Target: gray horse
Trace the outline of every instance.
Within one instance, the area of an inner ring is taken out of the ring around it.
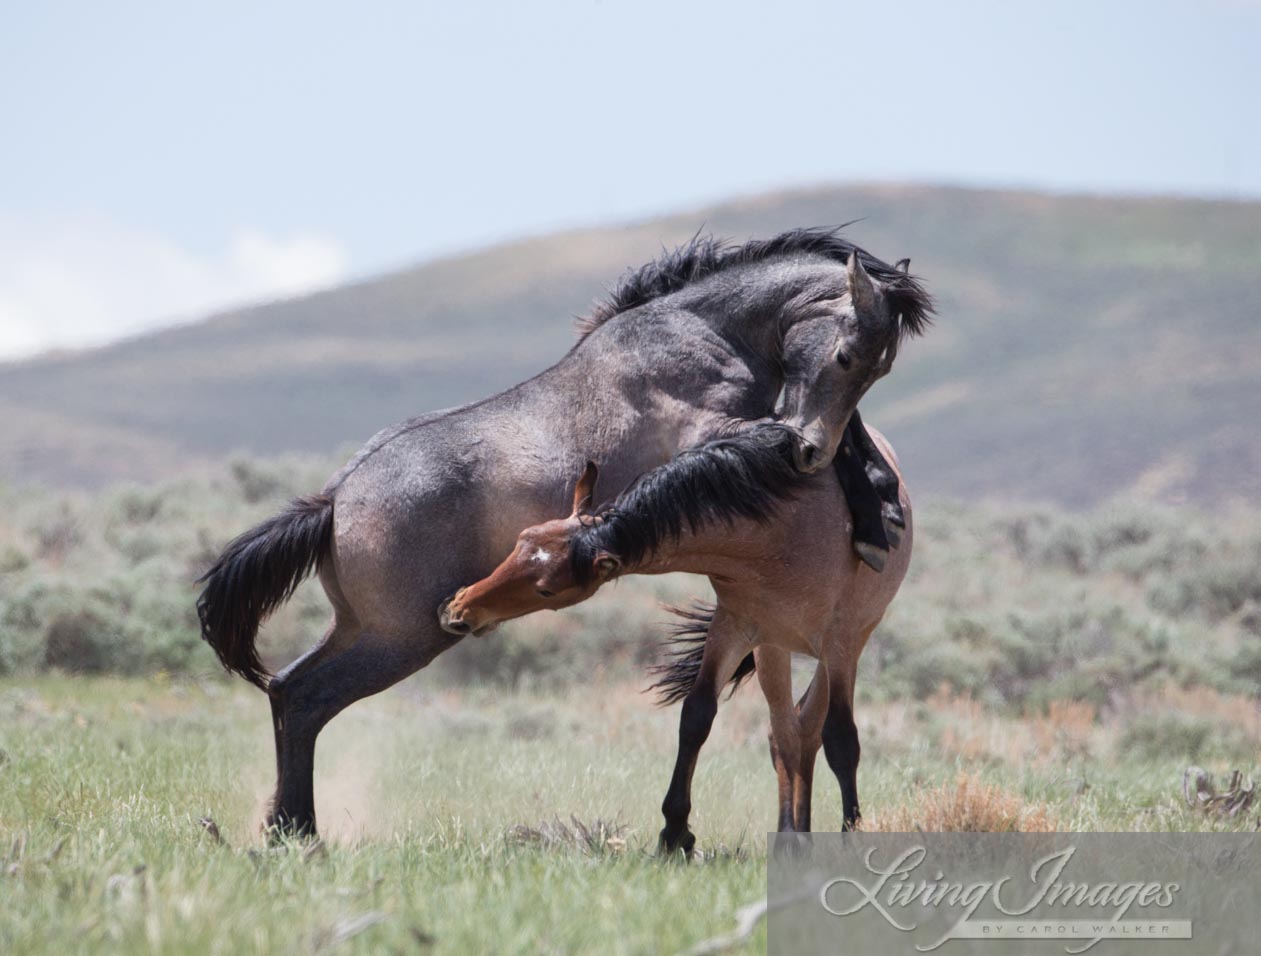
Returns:
[[[461,585],[489,574],[522,529],[560,513],[574,491],[571,482],[588,460],[599,464],[602,485],[615,492],[682,449],[772,415],[781,392],[780,416],[795,432],[794,463],[804,473],[829,465],[860,396],[891,364],[900,337],[924,330],[932,305],[919,281],[825,230],[799,230],[733,247],[703,237],[629,274],[584,323],[582,339],[559,363],[534,378],[484,401],[400,423],[374,436],[316,495],[296,500],[284,511],[232,541],[206,575],[198,606],[203,635],[225,666],[268,692],[272,710],[279,782],[265,825],[271,831],[314,834],[313,763],[317,733],[342,709],[411,675],[462,638],[440,628],[435,609]],[[320,643],[270,680],[254,648],[259,625],[315,569],[335,613]]]

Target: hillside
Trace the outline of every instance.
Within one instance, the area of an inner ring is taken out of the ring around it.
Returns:
[[[393,420],[477,398],[530,375],[557,360],[572,343],[572,319],[624,271],[703,227],[738,240],[786,228],[863,218],[847,235],[889,260],[909,255],[938,298],[941,318],[929,336],[904,348],[894,372],[863,403],[867,418],[891,435],[917,492],[1049,500],[1079,507],[1122,495],[1211,506],[1231,499],[1256,500],[1261,487],[1261,204],[1162,199],[1121,199],[886,185],[775,194],[635,225],[563,233],[442,260],[300,299],[261,305],[97,350],[0,365],[0,476],[14,482],[85,486],[177,476],[235,452],[341,454]]]

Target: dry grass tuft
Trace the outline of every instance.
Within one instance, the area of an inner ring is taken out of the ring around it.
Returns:
[[[539,847],[545,849],[577,849],[591,855],[622,852],[626,847],[625,833],[629,827],[618,822],[599,819],[586,823],[572,815],[568,825],[557,818],[532,826],[519,824],[506,831],[505,838],[510,845]]]
[[[995,760],[1015,764],[1030,746],[1022,727],[1014,731],[1010,723],[1000,719],[998,715],[967,693],[955,694],[943,683],[925,703],[934,719],[941,727],[938,745],[944,752],[957,756],[968,762]]]
[[[1045,713],[1033,715],[1029,720],[1036,747],[1036,753],[1042,762],[1064,762],[1074,759],[1084,759],[1090,757],[1092,740],[1097,727],[1097,708],[1089,702],[1058,699],[1050,701]]]
[[[1261,707],[1255,697],[1221,693],[1212,688],[1201,686],[1185,688],[1167,682],[1157,690],[1136,693],[1131,703],[1136,714],[1175,712],[1205,718],[1222,727],[1232,727],[1253,740],[1261,737]]]
[[[945,784],[925,791],[918,796],[913,805],[899,807],[864,820],[863,829],[874,832],[1054,832],[1060,829],[1059,821],[1050,807],[1040,803],[1028,804],[1019,797],[994,785],[984,783],[976,775],[960,774],[954,785]]]

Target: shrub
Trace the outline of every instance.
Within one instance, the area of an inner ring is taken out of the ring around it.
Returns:
[[[125,656],[119,654],[123,642],[116,623],[110,621],[100,610],[85,608],[60,612],[50,620],[45,631],[43,664],[72,673],[100,673],[112,670],[125,670]]]
[[[1148,588],[1148,602],[1155,609],[1172,617],[1196,615],[1215,621],[1241,610],[1249,602],[1261,602],[1261,576],[1257,573],[1258,555],[1237,554],[1215,555],[1211,559],[1193,562],[1154,578]]]
[[[1154,762],[1195,761],[1203,754],[1214,730],[1212,723],[1201,717],[1172,712],[1161,715],[1154,715],[1132,721],[1117,743],[1118,756],[1136,758]]]
[[[1012,713],[1045,709],[1053,700],[1084,701],[1106,710],[1133,690],[1169,681],[1242,694],[1261,686],[1261,587],[1254,570],[1261,562],[1261,520],[1244,511],[1227,522],[1180,511],[1111,509],[1088,515],[1067,515],[1044,508],[989,508],[955,502],[919,502],[911,574],[860,662],[859,692],[870,699],[927,698],[941,686]],[[49,666],[137,673],[161,669],[177,673],[217,673],[213,656],[198,637],[193,580],[206,569],[229,538],[269,515],[287,497],[319,488],[333,464],[287,459],[263,462],[240,459],[216,472],[155,487],[124,487],[88,497],[31,489],[18,492],[0,487],[0,673],[32,672]],[[670,577],[627,579],[590,602],[560,614],[538,614],[484,638],[466,640],[434,663],[442,681],[542,685],[643,676],[643,665],[657,657],[668,617],[658,605],[706,595],[703,579]],[[308,582],[265,625],[259,645],[266,661],[279,666],[312,646],[325,627],[330,609],[318,583]]]
[[[877,832],[1054,832],[1060,829],[1060,823],[1051,809],[1043,803],[1027,803],[1018,796],[981,780],[976,775],[960,774],[955,783],[931,788],[917,795],[911,804],[881,812],[874,817],[863,821],[863,830]]]

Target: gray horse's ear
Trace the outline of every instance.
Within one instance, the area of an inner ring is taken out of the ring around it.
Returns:
[[[904,274],[909,274],[910,262],[911,262],[910,258],[902,258],[895,265],[896,269]]]
[[[587,513],[590,509],[594,498],[594,492],[599,472],[598,466],[592,461],[588,461],[582,474],[578,481],[574,492],[572,517]]]
[[[621,569],[621,561],[614,555],[606,551],[599,551],[593,560],[593,567],[598,578],[603,581],[616,574]]]
[[[852,251],[847,262],[847,278],[849,291],[856,313],[862,314],[875,312],[877,307],[877,295],[873,282],[860,261],[857,251]]]

